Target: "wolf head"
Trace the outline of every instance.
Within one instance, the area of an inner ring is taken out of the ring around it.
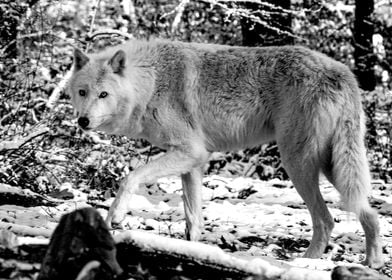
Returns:
[[[78,113],[78,123],[81,128],[85,130],[98,130],[113,134],[136,135],[140,132],[138,113],[140,116],[140,92],[135,88],[136,82],[133,82],[132,76],[132,72],[129,68],[127,55],[124,50],[118,49],[96,54],[87,55],[75,48],[74,55],[73,74],[69,81],[68,90],[71,97],[72,104]]]

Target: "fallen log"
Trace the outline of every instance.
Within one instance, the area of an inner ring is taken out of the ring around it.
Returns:
[[[381,275],[375,271],[365,267],[361,266],[338,266],[334,268],[331,276],[333,280],[387,280],[391,278],[389,278]]]

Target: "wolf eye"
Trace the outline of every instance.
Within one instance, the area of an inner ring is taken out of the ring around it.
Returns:
[[[86,96],[86,91],[81,89],[80,91],[79,89],[79,95],[82,96]]]
[[[108,93],[106,91],[103,91],[99,94],[99,98],[104,98],[108,96]]]

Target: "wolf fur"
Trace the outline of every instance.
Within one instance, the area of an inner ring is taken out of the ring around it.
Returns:
[[[321,256],[328,242],[334,223],[319,190],[319,171],[323,173],[339,192],[347,210],[355,212],[365,232],[367,263],[373,267],[380,267],[383,263],[377,214],[370,206],[367,197],[371,191],[370,177],[364,143],[364,117],[358,85],[353,75],[346,66],[320,53],[298,46],[269,47],[251,48],[154,40],[148,41],[132,40],[125,44],[110,48],[97,54],[85,54],[75,49],[73,73],[68,86],[74,106],[79,114],[79,123],[85,131],[92,129],[135,138],[143,138],[168,151],[165,155],[133,171],[125,178],[109,211],[107,220],[108,224],[119,223],[130,209],[128,204],[130,197],[141,184],[151,183],[164,176],[178,175],[182,177],[187,239],[198,240],[202,226],[202,166],[207,162],[211,151],[227,151],[250,147],[274,140],[277,142],[285,168],[311,214],[314,234],[304,257],[317,258]]]

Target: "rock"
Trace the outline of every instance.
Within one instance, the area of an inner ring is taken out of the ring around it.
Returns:
[[[121,275],[123,271],[116,259],[116,249],[114,241],[107,227],[99,213],[94,208],[82,208],[65,215],[62,217],[58,226],[53,233],[50,243],[42,264],[38,280],[47,280],[51,279],[55,280],[78,279],[94,279],[109,280]]]

